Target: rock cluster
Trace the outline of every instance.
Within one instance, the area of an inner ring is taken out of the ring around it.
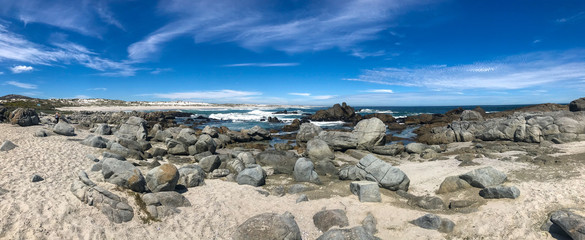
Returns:
[[[410,180],[404,172],[388,163],[381,160],[370,154],[361,159],[357,165],[349,166],[342,169],[339,174],[339,178],[342,180],[365,180],[377,182],[380,187],[395,191],[400,190],[407,191],[410,183]]]

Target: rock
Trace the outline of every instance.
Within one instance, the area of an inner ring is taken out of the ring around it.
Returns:
[[[362,225],[368,234],[374,235],[378,231],[376,227],[377,223],[377,221],[374,216],[370,213],[369,212],[364,220],[362,220]]]
[[[126,158],[118,154],[113,153],[109,152],[104,152],[102,155],[104,159],[107,158],[113,158],[118,160],[125,161],[126,159]]]
[[[369,118],[371,119],[362,120],[356,125],[353,131],[357,138],[357,148],[371,150],[375,146],[379,146],[384,145],[385,141],[386,130],[386,126],[380,119],[376,118]]]
[[[42,181],[45,179],[43,178],[39,175],[36,174],[31,177],[31,182],[37,182]]]
[[[255,216],[247,220],[238,227],[232,236],[232,240],[246,240],[250,239],[259,240],[271,240],[275,239],[296,240],[302,240],[301,233],[293,215],[286,211],[284,214],[280,215],[273,213],[266,213]]]
[[[451,220],[444,218],[442,218],[436,215],[432,214],[427,214],[411,222],[413,223],[413,224],[426,229],[437,230],[441,232],[448,233],[452,232],[455,225]]]
[[[147,142],[143,144],[139,143],[138,141],[124,138],[118,138],[118,140],[117,142],[121,145],[127,148],[135,151],[142,152],[147,150],[151,147],[149,143]],[[145,142],[144,140],[140,140],[140,141],[144,141]]]
[[[142,153],[132,149],[129,149],[116,142],[112,143],[111,143],[109,147],[109,150],[122,156],[126,158],[131,158],[140,160],[144,158],[142,158]]]
[[[17,109],[11,112],[8,119],[10,123],[14,125],[16,124],[23,127],[28,126],[36,125],[39,124],[39,118],[35,110],[30,108],[17,108]]]
[[[568,209],[562,209],[557,211],[556,211],[551,214],[550,221],[554,224],[558,226],[568,235],[573,239],[577,240],[578,239],[580,240],[585,239],[585,218],[582,210]]]
[[[354,109],[348,105],[344,102],[342,105],[336,104],[332,107],[328,109],[323,110],[319,110],[309,118],[312,120],[315,121],[339,121],[352,122],[356,122],[360,120],[361,116],[356,114]]]
[[[47,131],[43,129],[40,129],[36,131],[33,135],[35,137],[47,137],[48,135]]]
[[[186,145],[188,146],[196,144],[198,138],[197,138],[195,130],[191,128],[183,128],[179,133],[176,138],[177,140],[182,142]]]
[[[471,110],[467,110],[463,111],[460,117],[460,120],[463,121],[483,121],[484,119],[482,115],[478,112]]]
[[[360,160],[358,165],[342,169],[339,174],[341,180],[361,180],[376,181],[380,187],[395,191],[398,190],[402,190],[407,191],[409,186],[410,180],[401,170],[377,158],[370,154]]]
[[[300,182],[311,182],[317,184],[321,184],[321,182],[317,173],[315,172],[313,163],[309,159],[303,158],[299,158],[296,163],[294,169],[293,175],[295,179],[295,181]]]
[[[167,150],[160,148],[156,147],[149,149],[150,154],[154,157],[158,157],[159,156],[161,157],[167,154]]]
[[[232,172],[236,174],[243,170],[245,167],[245,166],[240,159],[236,158],[228,161],[227,164],[226,168],[231,172]]]
[[[303,184],[295,184],[291,186],[290,186],[288,190],[289,195],[290,194],[294,194],[298,193],[312,190],[312,188]]]
[[[381,197],[379,189],[377,182],[365,181],[355,181],[350,183],[350,190],[353,194],[358,196],[361,203],[362,202],[381,202]]]
[[[418,196],[416,197],[410,198],[407,203],[408,205],[413,206],[419,207],[424,209],[431,210],[440,209],[444,209],[445,205],[442,199],[437,197],[427,196]]]
[[[308,141],[306,149],[309,158],[315,161],[328,160],[332,160],[336,157],[335,156],[333,152],[329,147],[325,141],[318,139],[313,139]]]
[[[172,133],[171,132],[166,130],[162,131],[158,130],[160,131],[157,131],[153,139],[153,140],[161,142],[166,142],[167,139],[172,139],[173,137]]]
[[[171,139],[170,139],[166,142],[167,150],[168,154],[177,155],[187,155],[190,153],[185,145],[185,144],[179,141]]]
[[[252,154],[253,153],[247,152],[242,152],[237,155],[237,159],[241,160],[242,163],[246,166],[252,164],[256,164],[256,160]]]
[[[204,152],[209,151],[213,154],[215,154],[216,148],[217,147],[215,141],[208,135],[201,135],[195,145],[195,154]]]
[[[187,165],[178,169],[180,177],[179,176],[178,184],[182,185],[188,188],[200,186],[204,184],[204,180],[206,175],[204,170],[200,167],[197,165]]]
[[[274,174],[293,174],[294,168],[298,158],[295,154],[289,151],[267,150],[257,155],[257,162],[263,166],[269,166],[274,168]]]
[[[149,171],[146,175],[146,183],[148,188],[153,192],[169,191],[173,191],[179,179],[179,173],[177,169],[174,165],[170,164],[164,164],[154,168]]]
[[[316,240],[377,240],[380,239],[371,235],[373,234],[368,233],[366,229],[362,226],[358,226],[350,229],[332,229],[326,232]]]
[[[498,186],[494,187],[488,187],[481,190],[480,189],[479,195],[487,199],[491,199],[508,198],[513,199],[517,198],[520,194],[520,190],[516,187],[512,186],[511,187],[505,186]]]
[[[147,126],[147,121],[139,117],[131,116],[126,122],[120,126],[120,128],[115,134],[117,137],[129,139],[133,140],[137,140],[140,139],[145,140],[148,135]]]
[[[334,226],[345,227],[349,225],[349,222],[345,211],[341,209],[336,209],[332,210],[323,210],[316,213],[313,217],[313,221],[315,225],[321,232],[325,232]]]
[[[110,126],[107,124],[99,124],[94,132],[94,133],[100,135],[111,135],[112,133]]]
[[[401,154],[401,153],[405,151],[405,149],[404,145],[400,144],[391,144],[393,145],[378,146],[374,146],[372,150],[372,152],[377,154],[384,155],[393,156],[397,156]]]
[[[255,126],[248,130],[248,135],[252,137],[257,136],[261,138],[262,139],[270,139],[270,132],[267,130],[260,127],[256,125],[257,126]]]
[[[75,136],[75,132],[73,126],[72,126],[68,123],[64,121],[59,121],[53,128],[53,132],[54,132],[57,134],[67,136]]]
[[[153,218],[160,218],[172,215],[179,212],[178,207],[188,207],[192,204],[184,196],[177,192],[172,191],[168,191],[164,192],[148,193],[143,195],[142,198],[147,210]]]
[[[82,142],[81,140],[81,144],[92,147],[97,148],[107,148],[107,146],[108,140],[101,137],[102,136],[88,135]]]
[[[319,135],[319,133],[323,131],[320,127],[314,124],[310,123],[302,123],[296,137],[297,142],[307,142],[315,137]]]
[[[296,203],[305,202],[305,201],[309,201],[308,197],[306,196],[308,195],[302,194],[296,199]]]
[[[106,181],[113,184],[130,189],[136,192],[144,192],[146,189],[146,182],[142,174],[139,169],[129,162],[111,158],[105,158],[102,162],[102,174],[105,180]]]
[[[265,185],[266,173],[259,165],[254,164],[250,164],[243,170],[238,174],[236,179],[237,183],[241,185],[245,185],[260,186]]]
[[[226,177],[230,174],[230,170],[226,169],[215,169],[209,174],[210,178],[219,178]]]
[[[80,200],[84,203],[97,208],[112,222],[116,223],[129,222],[134,216],[132,207],[127,204],[127,200],[120,197],[106,190],[101,188],[87,178],[87,174],[85,172],[81,172],[78,180],[74,180],[69,190]]]
[[[299,119],[294,119],[290,125],[287,125],[283,126],[282,131],[285,132],[291,132],[296,131],[300,129],[300,125],[301,123]]]
[[[570,102],[569,106],[569,110],[572,112],[585,111],[585,98],[581,98],[574,100]]]
[[[322,131],[318,136],[318,138],[324,141],[334,150],[339,151],[343,151],[349,149],[353,149],[357,148],[358,142],[357,136],[353,132],[326,131]]]
[[[315,164],[315,171],[316,171],[318,175],[324,176],[327,175],[332,176],[336,176],[339,174],[339,170],[332,161],[328,160],[325,160],[321,161],[317,161]]]
[[[452,176],[445,178],[445,179],[441,184],[437,192],[439,194],[453,192],[472,187],[468,182],[462,179],[458,176]]]
[[[220,156],[214,155],[206,157],[205,157],[199,161],[199,166],[206,172],[211,172],[216,169],[218,169],[221,164],[221,161],[219,157]]]
[[[478,169],[472,171],[459,176],[462,179],[468,182],[471,186],[479,188],[484,188],[492,186],[498,185],[504,182],[507,178],[506,174],[495,169],[491,167],[486,167]]]
[[[410,154],[414,153],[416,154],[420,154],[424,152],[429,146],[425,144],[419,143],[409,143],[411,144],[407,144],[405,148],[406,152],[410,153]]]
[[[17,147],[19,147],[10,141],[6,139],[0,147],[0,151],[9,151]]]
[[[219,135],[219,133],[217,129],[209,126],[207,126],[202,130],[202,134],[206,134],[212,137],[213,138],[217,138]]]
[[[468,200],[452,200],[449,205],[449,209],[466,208],[472,206],[472,205],[477,203],[476,201]]]
[[[289,150],[293,150],[294,148],[293,146],[287,143],[275,143],[274,146],[275,150],[285,151]]]

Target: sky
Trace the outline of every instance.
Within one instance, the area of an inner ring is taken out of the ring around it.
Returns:
[[[325,105],[341,102],[356,106],[437,106],[531,104],[550,102],[563,103],[585,96],[585,0],[516,0],[459,0],[214,0],[210,1],[174,0],[149,1],[129,0],[0,0],[0,95],[19,94],[40,98],[99,98],[152,101],[175,101],[180,100],[216,103],[298,104]]]

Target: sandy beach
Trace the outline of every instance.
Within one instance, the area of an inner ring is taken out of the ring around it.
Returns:
[[[317,199],[311,198],[333,186],[324,185],[308,194],[310,201],[296,204],[297,194],[287,194],[283,197],[267,196],[258,193],[258,188],[217,179],[207,179],[204,186],[189,188],[184,195],[193,206],[180,208],[181,213],[164,218],[160,222],[144,223],[133,199],[126,190],[122,190],[109,183],[96,181],[99,186],[128,199],[128,203],[135,208],[135,217],[130,222],[118,224],[112,223],[97,209],[82,203],[69,190],[78,170],[86,170],[94,163],[85,156],[89,154],[100,156],[103,150],[82,145],[78,142],[88,136],[88,131],[77,130],[77,136],[71,137],[56,135],[43,138],[33,138],[33,133],[43,126],[20,127],[7,124],[0,124],[0,141],[10,140],[19,147],[7,152],[0,152],[1,177],[0,214],[0,238],[5,239],[228,239],[238,226],[252,216],[263,213],[278,213],[291,212],[295,217],[304,239],[317,239],[322,233],[313,225],[312,216],[322,209],[344,209],[349,219],[350,227],[359,225],[367,213],[372,213],[378,221],[376,237],[387,239],[552,239],[550,234],[539,229],[550,212],[557,209],[581,206],[585,203],[582,190],[585,168],[581,162],[572,162],[567,166],[557,169],[527,164],[486,158],[476,159],[480,166],[456,167],[460,162],[454,159],[426,162],[402,162],[398,167],[406,173],[411,180],[409,192],[418,195],[433,194],[445,177],[464,173],[482,166],[491,166],[508,174],[509,181],[505,184],[517,186],[522,193],[518,199],[502,199],[485,201],[475,212],[465,213],[433,211],[440,216],[449,218],[456,223],[455,231],[448,235],[432,230],[425,230],[408,222],[427,213],[409,206],[393,192],[381,188],[382,203],[362,203],[346,188],[344,193]],[[585,153],[585,141],[554,146],[565,151],[559,156]],[[463,199],[477,193],[478,189],[470,189],[471,193],[464,191],[449,197]],[[40,174],[46,180],[36,183],[30,182],[33,174]]]

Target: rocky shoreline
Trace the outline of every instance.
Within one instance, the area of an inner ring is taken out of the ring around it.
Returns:
[[[584,238],[585,216],[577,206],[585,202],[585,196],[574,190],[575,184],[583,181],[584,166],[580,156],[584,151],[571,150],[571,144],[585,142],[585,100],[579,99],[566,106],[547,104],[506,112],[487,114],[479,108],[472,110],[456,109],[445,114],[423,115],[397,119],[388,114],[359,115],[345,102],[293,122],[282,130],[286,132],[294,131],[288,143],[271,146],[269,141],[276,133],[257,127],[236,131],[223,127],[197,129],[197,125],[182,125],[178,118],[191,117],[182,112],[77,112],[63,116],[57,123],[53,116],[22,108],[11,110],[0,108],[7,129],[21,126],[28,135],[18,138],[14,135],[1,134],[0,157],[9,163],[11,153],[21,151],[22,143],[50,141],[57,138],[86,152],[85,162],[69,174],[68,193],[87,208],[95,208],[120,231],[126,223],[138,228],[142,225],[171,224],[186,214],[206,208],[193,193],[209,189],[207,185],[244,191],[255,200],[260,196],[302,209],[295,210],[288,207],[259,209],[247,218],[233,222],[220,234],[214,229],[210,235],[197,235],[203,238],[264,239],[386,239],[396,236],[404,238],[466,238],[479,236],[483,238],[522,237],[530,238],[564,236],[579,239]],[[533,215],[532,226],[504,221],[511,235],[490,234],[480,227],[474,231],[470,224],[484,223],[497,219],[487,219],[507,208],[521,211],[522,220]],[[546,187],[557,185],[560,177],[566,178],[561,189],[570,188],[571,195],[561,196],[562,200],[531,210],[511,206],[536,200],[540,204],[547,204],[551,195],[535,195],[532,185]],[[404,129],[406,126],[417,126],[417,142],[404,145],[400,143],[387,145],[387,129]],[[307,121],[343,121],[353,127],[351,131],[325,130]],[[354,207],[332,204],[336,208],[314,209],[331,200],[349,203],[361,210],[358,215]],[[391,207],[397,219],[411,218],[398,223],[377,212]],[[9,227],[0,231],[0,237],[23,236]],[[216,199],[211,204],[224,205],[238,200]],[[212,229],[219,228],[226,223],[216,222],[207,226]],[[50,179],[54,176],[39,174],[40,179]],[[10,194],[2,194],[3,199],[10,198]],[[10,188],[2,182],[1,189]],[[299,218],[298,213],[311,219]],[[220,214],[222,209],[212,208]]]

